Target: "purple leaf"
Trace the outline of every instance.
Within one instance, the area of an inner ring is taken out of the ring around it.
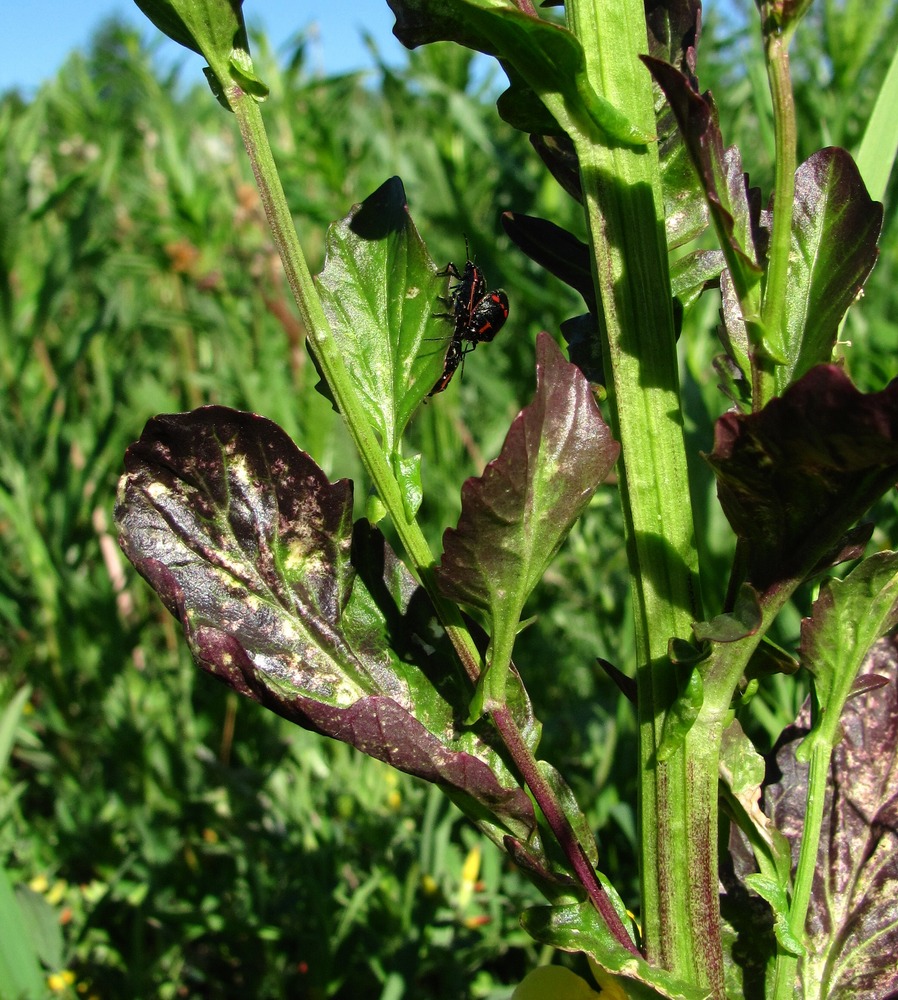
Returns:
[[[833,753],[819,850],[806,931],[808,955],[800,964],[800,979],[820,997],[895,997],[898,986],[898,826],[898,647],[893,636],[878,642],[865,662],[864,673],[888,678],[888,683],[848,699],[841,717],[843,737]],[[766,789],[765,797],[774,822],[791,842],[795,858],[804,828],[808,767],[796,759],[795,749],[806,734],[811,710],[807,703],[795,725],[786,731],[775,759],[782,777]]]
[[[505,833],[530,843],[537,824],[530,800],[490,743],[494,732],[484,724],[476,729],[461,724],[472,694],[425,595],[376,530],[364,525],[351,532],[352,484],[344,480],[332,484],[275,424],[261,417],[220,407],[207,407],[192,413],[156,417],[128,452],[116,513],[125,553],[182,624],[190,648],[201,668],[298,725],[350,743],[368,754],[442,786],[499,841]],[[533,733],[537,727],[517,686],[514,699],[518,726]]]
[[[877,240],[882,226],[883,206],[871,200],[852,158],[845,150],[831,147],[819,151],[799,167],[796,173],[784,338],[788,364],[777,369],[777,383],[784,386],[802,375],[814,365],[831,359],[842,317],[860,292],[877,258]]]
[[[747,414],[727,413],[716,422],[714,451],[707,457],[718,478],[718,495],[725,514],[744,547],[747,560],[747,580],[760,592],[785,579],[809,574],[821,560],[840,550],[847,531],[898,479],[898,380],[879,393],[861,394],[840,367],[820,365],[757,413]]]
[[[494,624],[516,628],[524,603],[596,489],[615,463],[619,450],[593,399],[588,383],[576,367],[564,360],[554,341],[544,332],[537,341],[537,390],[535,400],[515,417],[498,458],[490,462],[480,478],[469,479],[462,488],[462,511],[457,528],[445,531],[443,560],[437,572],[441,588],[448,598],[488,611]]]

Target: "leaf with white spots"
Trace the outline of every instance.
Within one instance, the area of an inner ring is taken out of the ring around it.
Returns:
[[[368,754],[441,786],[498,841],[506,834],[533,844],[536,822],[530,799],[490,745],[490,729],[463,723],[472,691],[434,614],[430,600],[375,529],[364,522],[352,529],[352,484],[344,479],[333,484],[278,426],[259,416],[220,407],[207,407],[187,414],[165,415],[150,420],[141,438],[127,452],[116,512],[122,546],[131,561],[181,623],[191,650],[200,667],[296,724],[350,743]]]

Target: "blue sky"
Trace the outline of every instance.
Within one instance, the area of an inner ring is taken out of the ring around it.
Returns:
[[[4,4],[4,34],[0,67],[0,93],[14,86],[28,94],[57,69],[71,50],[86,46],[95,27],[108,17],[118,15],[135,24],[144,24],[154,31],[135,5],[127,0],[28,0],[14,4]],[[245,0],[244,11],[248,23],[262,25],[276,49],[295,35],[298,30],[315,26],[314,40],[308,50],[311,67],[330,73],[369,67],[372,61],[361,39],[362,28],[372,35],[385,59],[395,61],[401,48],[391,34],[394,20],[385,0]],[[171,43],[162,55],[176,58],[183,50]]]

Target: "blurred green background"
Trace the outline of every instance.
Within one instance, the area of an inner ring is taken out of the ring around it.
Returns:
[[[434,790],[242,702],[191,664],[175,624],[117,550],[110,518],[123,454],[151,415],[216,403],[257,411],[279,422],[332,478],[351,476],[361,503],[367,487],[338,420],[314,387],[317,381],[232,120],[202,84],[157,67],[136,32],[111,23],[29,101],[11,92],[0,99],[0,931],[8,950],[24,926],[43,994],[105,998],[504,998],[542,954],[518,927],[518,912],[539,896]],[[541,168],[525,137],[498,120],[493,103],[502,79],[474,72],[467,52],[432,46],[374,74],[323,78],[308,71],[302,46],[279,65],[256,37],[256,64],[273,92],[263,111],[311,269],[321,269],[324,228],[395,173],[404,180],[413,217],[436,261],[462,260],[465,235],[491,283],[507,288],[513,313],[500,338],[468,358],[463,377],[419,412],[408,448],[424,453],[425,526],[434,547],[458,513],[460,484],[497,453],[511,418],[532,394],[534,334],[584,310],[574,293],[541,273],[509,244],[499,225],[503,210],[542,215],[583,234],[577,209]],[[516,658],[546,730],[542,753],[567,775],[598,833],[603,869],[635,907],[633,716],[594,663],[599,655],[632,672],[627,584],[616,495],[608,485],[601,489],[532,601],[537,623],[522,636]],[[824,144],[856,147],[887,65],[898,19],[894,2],[823,4],[800,30],[793,58],[803,158]],[[753,182],[770,191],[773,135],[759,42],[747,4],[707,13],[698,74],[717,99],[725,138],[739,143]],[[706,558],[708,606],[722,595],[730,542],[698,451],[710,449],[712,421],[726,408],[713,377],[717,299],[708,294],[687,317],[681,342],[685,404]],[[847,365],[862,389],[878,389],[894,375],[898,327],[894,202],[889,199],[880,261],[845,330]],[[755,701],[747,724],[768,747],[802,699],[801,686],[779,677]],[[897,514],[892,500],[881,505],[877,545],[892,546]],[[784,643],[794,640],[802,608],[797,605],[780,626]]]

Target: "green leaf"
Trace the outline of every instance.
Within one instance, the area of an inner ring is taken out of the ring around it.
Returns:
[[[816,364],[830,361],[842,317],[859,294],[877,258],[877,240],[882,226],[883,206],[870,199],[856,166],[847,151],[829,147],[816,153],[796,170],[788,286],[784,323],[784,344],[787,364],[777,367],[775,374],[780,392]]]
[[[762,612],[756,591],[749,585],[743,584],[740,589],[732,612],[728,612],[717,616],[709,622],[694,623],[693,628],[694,635],[699,642],[714,642],[725,643],[736,642],[756,633],[762,624]]]
[[[784,891],[788,890],[791,870],[791,856],[788,842],[762,809],[762,787],[766,772],[765,762],[746,735],[738,721],[733,721],[724,731],[721,742],[719,771],[721,780],[721,793],[732,818],[747,837],[762,875],[778,883]],[[788,906],[783,912],[788,913]]]
[[[436,41],[449,40],[511,63],[516,74],[545,105],[556,122],[568,133],[598,130],[606,139],[630,145],[643,146],[653,139],[632,123],[627,115],[596,94],[588,80],[583,49],[577,38],[562,26],[522,10],[510,0],[387,0],[396,17],[394,35],[409,48]]]
[[[653,967],[617,942],[591,903],[575,905],[531,908],[522,915],[522,925],[537,940],[558,949],[571,952],[583,952],[599,966],[597,982],[613,996],[615,987],[631,1000],[647,1000],[659,997],[680,1000],[708,1000],[708,991],[679,981],[670,973]]]
[[[57,971],[63,967],[65,951],[62,927],[59,915],[44,896],[34,891],[26,885],[18,885],[15,889],[16,899],[20,909],[23,923],[33,948],[45,968]]]
[[[888,181],[898,153],[898,116],[893,112],[898,103],[898,48],[896,46],[888,72],[884,80],[865,130],[861,144],[856,156],[856,162],[867,189],[873,199],[882,200],[885,196]]]
[[[161,31],[178,43],[202,55],[207,61],[217,84],[213,90],[221,101],[230,85],[235,83],[258,100],[264,100],[268,93],[268,88],[254,73],[242,10],[243,0],[135,0],[136,4]]]
[[[798,752],[799,760],[808,761],[814,744],[821,739],[831,746],[838,741],[839,719],[866,656],[875,642],[898,622],[898,552],[880,552],[864,560],[842,580],[834,579],[827,582],[812,607],[811,616],[801,622],[801,661],[814,677],[814,689],[819,708],[819,715],[807,739]]]
[[[0,996],[25,1000],[45,1000],[47,989],[34,945],[27,930],[23,914],[5,869],[0,866]]]
[[[439,784],[497,841],[506,833],[531,843],[537,832],[532,802],[488,742],[493,730],[463,726],[471,691],[426,596],[377,531],[362,520],[352,532],[352,484],[345,480],[332,484],[273,422],[221,407],[207,407],[189,414],[160,416],[149,422],[139,442],[129,448],[116,511],[124,551],[180,622],[197,664],[235,689],[299,725],[344,741],[402,770]],[[518,727],[533,746],[539,733],[521,686],[512,675],[510,703]]]
[[[446,277],[440,275],[410,217],[403,184],[394,176],[327,230],[325,264],[317,282],[330,325],[371,426],[376,429],[383,449],[405,489],[407,513],[412,517],[420,500],[414,461],[401,457],[400,440],[411,416],[441,376],[452,328],[438,315],[446,309],[439,296],[446,293]]]
[[[679,299],[685,309],[695,302],[704,290],[717,284],[725,267],[725,258],[720,250],[695,250],[671,262],[670,273],[672,295]]]
[[[801,942],[793,935],[789,927],[789,902],[787,889],[780,881],[758,874],[753,874],[745,877],[745,884],[770,904],[774,917],[774,932],[778,942],[789,954],[800,956],[805,953],[805,949]]]
[[[678,694],[670,708],[664,715],[661,737],[657,752],[658,761],[667,761],[682,744],[687,734],[694,724],[704,701],[704,683],[700,667],[687,668],[679,664],[675,664],[678,690]]]
[[[499,456],[487,466],[482,477],[467,480],[462,489],[462,510],[457,528],[445,531],[443,559],[436,572],[440,588],[449,599],[486,611],[491,621],[491,646],[509,657],[524,604],[601,481],[608,475],[620,450],[603,420],[585,378],[575,366],[564,360],[555,342],[545,332],[537,339],[537,389],[535,399],[514,419]]]
[[[747,579],[760,593],[777,582],[798,574],[805,576],[842,549],[846,534],[869,507],[898,481],[898,380],[879,393],[861,394],[840,367],[821,364],[755,414],[726,413],[716,422],[714,451],[706,457],[717,475],[719,500],[730,523],[741,540],[747,563]]]

